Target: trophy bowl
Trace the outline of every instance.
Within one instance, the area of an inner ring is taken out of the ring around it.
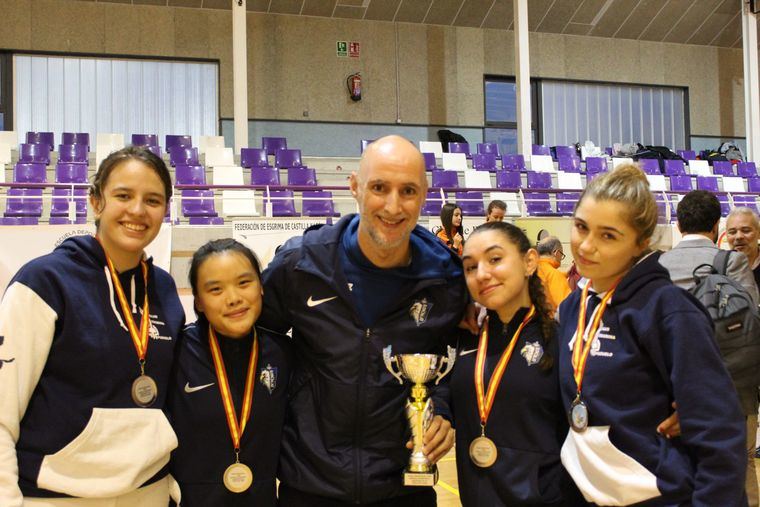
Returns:
[[[423,437],[430,425],[434,414],[433,400],[428,397],[428,391],[425,384],[435,379],[435,384],[439,383],[441,379],[451,371],[456,355],[456,350],[449,346],[446,357],[435,354],[405,354],[393,355],[391,346],[387,346],[383,351],[383,356],[386,367],[395,378],[402,384],[405,378],[413,383],[411,391],[411,398],[407,400],[406,412],[412,435],[413,448],[408,465],[403,474],[403,482],[405,486],[433,486],[438,481],[438,471],[436,465],[432,464],[422,451],[423,447]],[[394,363],[398,369],[394,368]]]

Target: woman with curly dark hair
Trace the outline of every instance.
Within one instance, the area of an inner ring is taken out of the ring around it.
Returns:
[[[463,262],[466,281],[471,297],[488,311],[478,336],[463,336],[451,382],[452,406],[456,424],[457,466],[461,500],[464,506],[545,505],[585,505],[561,464],[560,449],[568,428],[560,396],[556,363],[558,353],[554,319],[537,274],[538,254],[522,231],[514,225],[503,222],[489,222],[475,229],[464,248]]]

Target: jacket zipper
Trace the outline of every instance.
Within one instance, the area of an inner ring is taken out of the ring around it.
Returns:
[[[367,327],[362,344],[359,381],[357,387],[357,399],[355,405],[356,409],[355,418],[355,443],[354,447],[355,453],[354,459],[355,487],[354,504],[361,504],[362,496],[362,467],[361,463],[362,457],[363,433],[363,415],[365,406],[364,401],[365,381],[367,365],[368,347],[371,340],[371,329]]]

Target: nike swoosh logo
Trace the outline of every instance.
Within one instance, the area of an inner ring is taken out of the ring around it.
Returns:
[[[462,356],[470,354],[475,352],[479,349],[476,348],[474,349],[467,350],[463,350],[460,352],[460,356]]]
[[[184,386],[184,391],[189,394],[192,393],[196,392],[214,385],[214,383],[211,383],[203,385],[196,386],[190,387],[189,382]]]
[[[323,303],[328,302],[332,300],[337,299],[337,296],[330,297],[322,299],[314,300],[312,296],[310,296],[307,301],[307,306],[311,308],[311,307],[315,307]]]

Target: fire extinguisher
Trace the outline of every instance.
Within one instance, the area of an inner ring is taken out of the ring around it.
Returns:
[[[352,101],[361,101],[361,77],[359,72],[349,75],[346,82],[350,97]]]

